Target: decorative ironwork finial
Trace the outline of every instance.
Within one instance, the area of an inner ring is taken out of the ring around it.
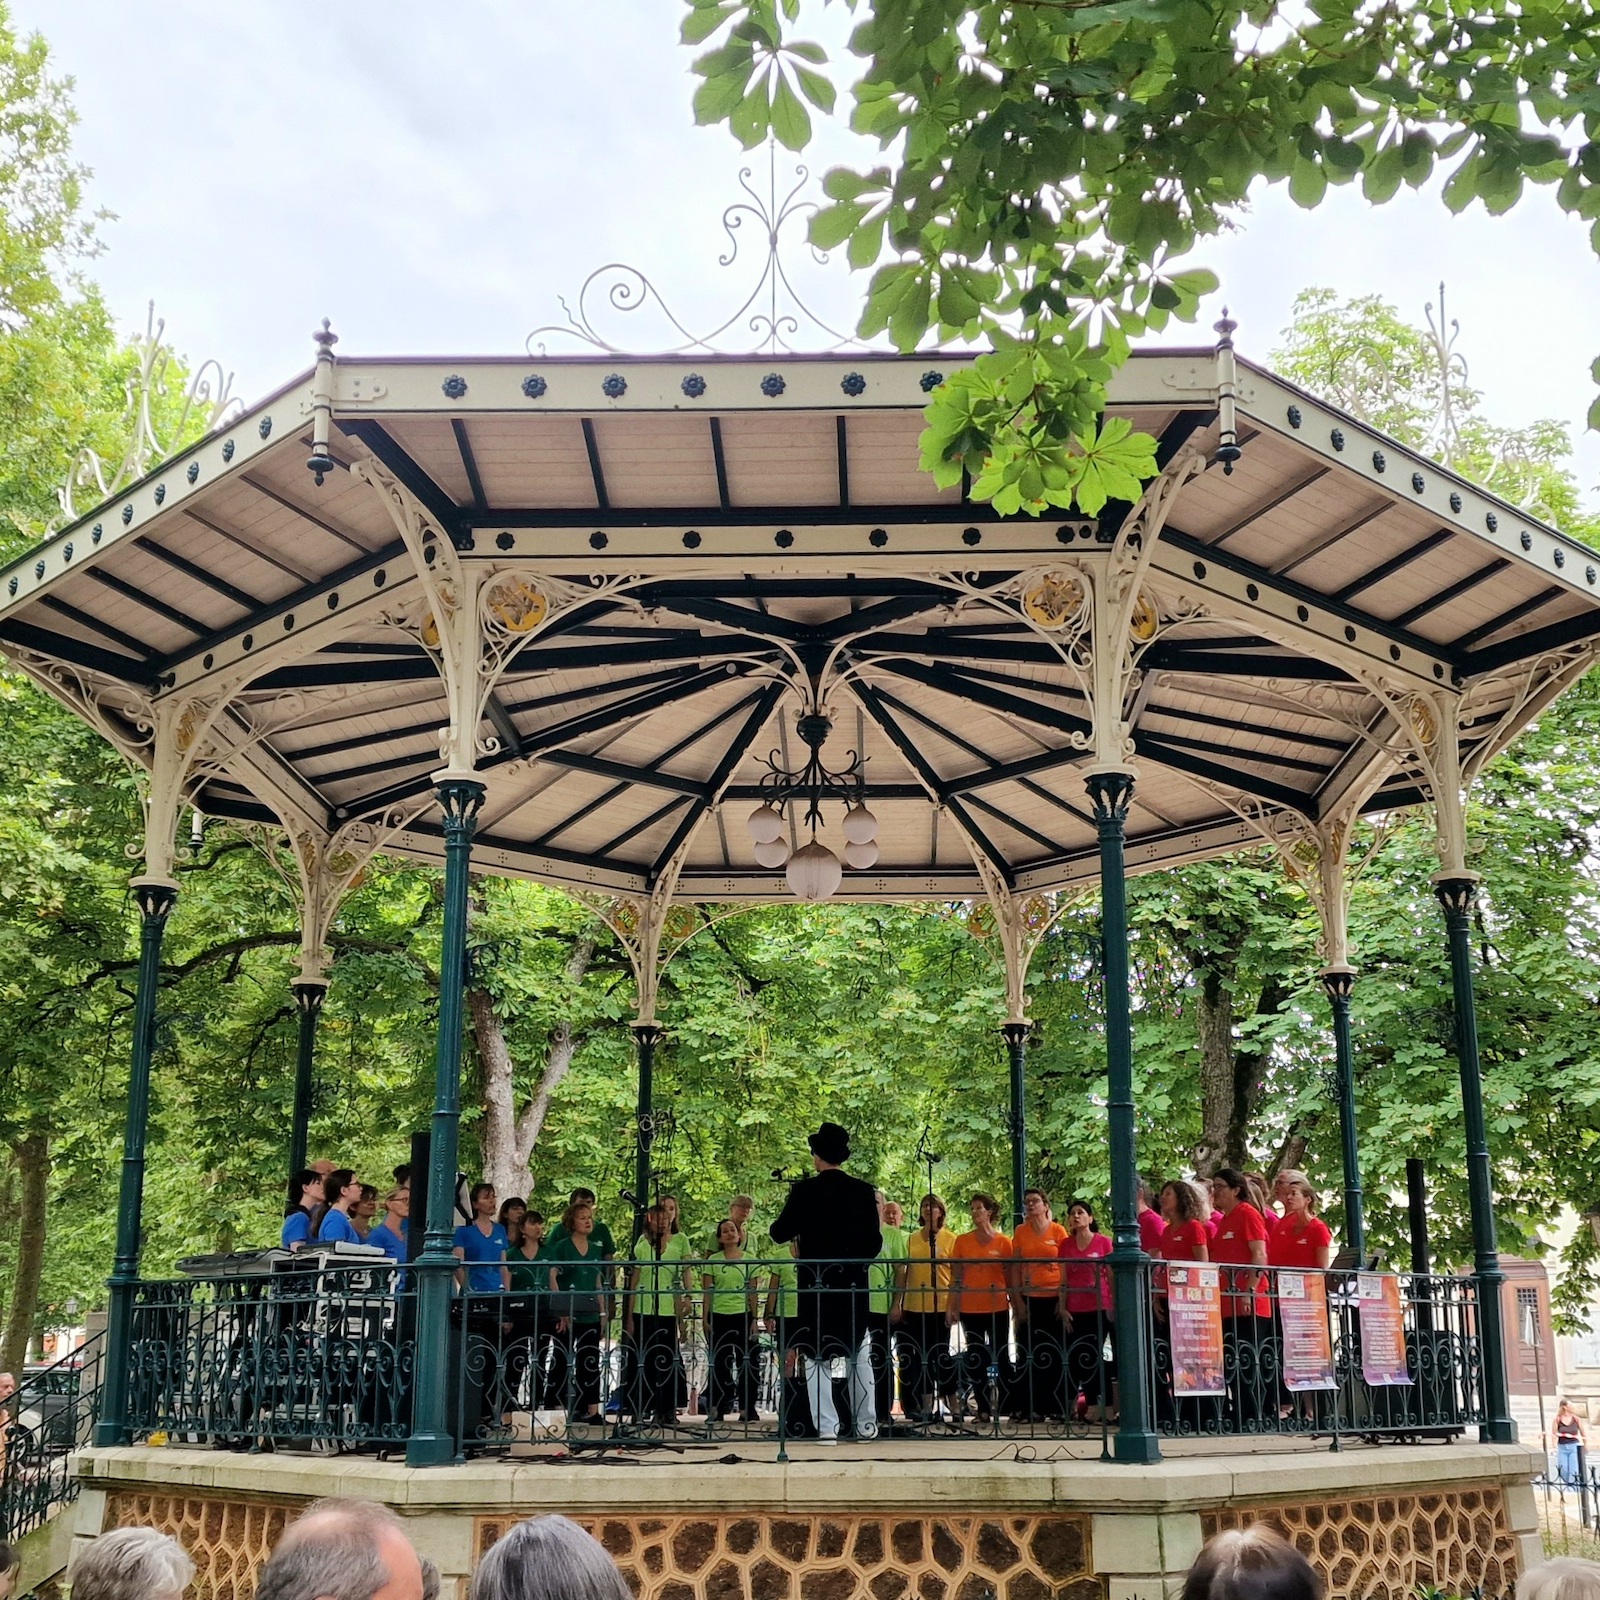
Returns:
[[[1219,440],[1215,458],[1223,464],[1224,475],[1231,475],[1234,464],[1243,454],[1238,441],[1236,419],[1236,390],[1237,372],[1232,336],[1237,327],[1224,305],[1221,319],[1213,326],[1219,337],[1216,352]]]
[[[741,236],[746,230],[765,245],[758,279],[734,312],[708,331],[695,333],[676,316],[646,274],[626,263],[611,262],[588,274],[573,305],[558,297],[567,321],[535,327],[525,342],[529,354],[546,354],[544,336],[557,335],[573,338],[603,353],[640,353],[611,342],[592,320],[596,296],[613,312],[634,313],[653,305],[677,338],[658,354],[715,353],[721,348],[717,342],[742,323],[754,342],[740,341],[743,353],[793,351],[799,348],[794,341],[804,327],[827,335],[833,349],[868,348],[863,340],[828,323],[805,303],[795,286],[782,253],[786,237],[797,223],[803,231],[808,218],[821,208],[817,202],[801,197],[812,176],[807,166],[795,165],[793,186],[780,195],[775,140],[769,137],[766,194],[757,191],[752,166],[740,168],[738,182],[746,197],[725,208],[721,221],[730,242],[718,265],[729,268],[739,257]],[[813,263],[827,265],[828,253],[807,244]]]
[[[327,474],[339,465],[330,453],[330,437],[334,395],[333,370],[335,359],[333,347],[338,341],[338,335],[332,331],[329,319],[324,318],[320,329],[312,334],[317,348],[311,407],[313,435],[311,455],[307,458],[306,467],[313,473],[316,486],[321,488]]]

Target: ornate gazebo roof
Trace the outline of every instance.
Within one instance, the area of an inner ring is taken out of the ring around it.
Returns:
[[[1129,584],[1123,710],[1139,780],[1127,833],[1133,870],[1215,855],[1272,832],[1419,798],[1415,748],[1443,695],[1459,708],[1461,751],[1469,769],[1502,745],[1586,665],[1600,626],[1596,554],[1256,366],[1237,363],[1238,463],[1215,460],[1224,377],[1213,349],[1137,353],[1112,383],[1111,410],[1159,437],[1162,473],[1136,508],[1112,505],[1096,519],[1003,517],[936,486],[917,464],[925,392],[966,358],[953,355],[339,360],[309,371],[0,572],[0,646],[15,664],[147,763],[161,704],[183,703],[196,759],[183,780],[204,813],[336,833],[364,821],[397,853],[436,860],[441,840],[430,792],[453,702],[476,717],[476,766],[488,789],[473,860],[480,869],[621,895],[646,893],[676,864],[679,899],[785,897],[783,874],[757,866],[743,823],[770,755],[798,764],[794,714],[815,679],[833,714],[829,761],[861,751],[883,855],[840,892],[859,900],[977,895],[989,875],[1021,894],[1092,880],[1097,842],[1081,779],[1091,763],[1086,586]],[[462,606],[478,618],[479,659],[452,663],[448,619]],[[318,407],[331,419],[324,482],[308,470]]]

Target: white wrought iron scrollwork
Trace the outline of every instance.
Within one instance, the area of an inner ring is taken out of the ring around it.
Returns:
[[[776,143],[769,139],[766,194],[757,191],[753,167],[741,168],[738,181],[746,197],[726,207],[721,218],[730,243],[718,265],[732,267],[739,257],[742,233],[747,229],[765,245],[759,277],[739,306],[716,326],[702,333],[693,332],[672,310],[647,275],[627,263],[607,263],[586,277],[573,304],[558,296],[566,322],[541,325],[529,334],[525,345],[530,354],[546,354],[546,338],[557,336],[574,339],[595,350],[619,355],[639,352],[637,334],[627,346],[611,342],[593,320],[603,309],[627,315],[653,307],[675,337],[659,354],[715,353],[725,348],[717,341],[737,332],[754,336],[753,342],[741,340],[738,348],[749,353],[794,351],[803,328],[827,335],[832,349],[868,348],[856,335],[833,327],[807,305],[792,280],[783,252],[787,233],[798,227],[803,240],[806,223],[820,205],[801,196],[812,176],[804,165],[794,167],[794,185],[780,195]],[[817,265],[827,265],[828,254],[806,243],[804,247]]]
[[[145,333],[131,342],[139,365],[125,384],[126,404],[123,425],[126,442],[121,459],[114,466],[88,445],[76,453],[57,495],[61,513],[56,527],[76,520],[88,506],[79,503],[85,493],[93,493],[92,505],[113,495],[179,449],[190,434],[211,432],[243,411],[243,403],[231,395],[232,376],[214,360],[206,360],[191,377],[179,401],[172,393],[175,353],[164,340],[165,320],[157,318],[151,301]],[[175,419],[163,429],[159,413],[176,405]]]

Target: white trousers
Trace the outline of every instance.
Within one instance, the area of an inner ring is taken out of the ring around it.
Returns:
[[[867,1439],[876,1438],[875,1395],[869,1338],[865,1334],[860,1344],[847,1361],[856,1438]],[[839,1422],[832,1391],[832,1359],[805,1357],[804,1367],[813,1418],[820,1438],[827,1439],[837,1438]]]

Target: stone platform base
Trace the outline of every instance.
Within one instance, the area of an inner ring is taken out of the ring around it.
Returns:
[[[615,1556],[640,1600],[1171,1600],[1205,1538],[1220,1529],[1267,1519],[1293,1538],[1325,1576],[1330,1600],[1411,1600],[1421,1584],[1455,1595],[1509,1596],[1521,1567],[1540,1558],[1537,1512],[1529,1481],[1538,1456],[1521,1446],[1468,1444],[1283,1450],[1266,1441],[1249,1454],[1196,1449],[1151,1467],[1115,1466],[1065,1444],[1042,1460],[1014,1447],[995,1460],[993,1446],[791,1447],[791,1460],[694,1447],[632,1456],[524,1458],[418,1471],[352,1457],[252,1456],[167,1447],[84,1451],[74,1533],[79,1542],[122,1524],[154,1525],[179,1537],[198,1564],[194,1600],[250,1600],[256,1573],[289,1519],[311,1498],[357,1495],[389,1503],[405,1518],[415,1545],[441,1567],[447,1600],[466,1600],[468,1579],[480,1555],[518,1518],[560,1510],[589,1528]]]

